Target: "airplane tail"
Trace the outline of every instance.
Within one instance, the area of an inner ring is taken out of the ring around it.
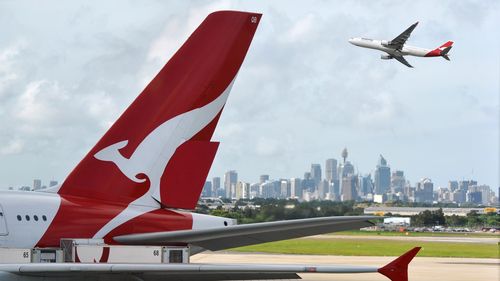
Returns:
[[[424,56],[428,57],[432,57],[441,56],[447,60],[449,61],[450,59],[448,54],[451,49],[454,42],[452,41],[447,41],[447,42],[443,44],[439,47],[431,51]]]
[[[63,196],[74,196],[127,204],[148,193],[162,206],[175,208],[194,209],[219,144],[211,139],[235,78],[247,52],[262,14],[232,11],[220,11],[209,15],[105,134],[68,176],[57,193]]]

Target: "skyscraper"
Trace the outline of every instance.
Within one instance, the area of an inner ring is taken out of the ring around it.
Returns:
[[[202,192],[202,197],[211,197],[212,195],[212,183],[210,181],[206,181],[203,187]]]
[[[387,164],[387,162],[385,158],[381,155],[380,156],[379,161],[375,171],[375,194],[382,194],[387,193],[390,187],[391,179],[391,175],[390,168]]]
[[[220,192],[221,184],[221,178],[219,177],[213,177],[212,180],[212,196],[216,197],[221,196]]]
[[[311,177],[314,181],[316,187],[318,187],[320,182],[321,182],[322,176],[321,172],[321,168],[320,164],[311,164]]]
[[[342,190],[341,199],[342,201],[346,201],[357,200],[357,189],[358,177],[355,175],[348,175],[350,176],[343,177],[342,180]]]
[[[393,171],[391,175],[391,191],[394,193],[403,192],[406,182],[404,174],[404,172],[399,170],[395,170],[397,171]]]
[[[452,192],[458,189],[459,185],[458,186],[458,181],[449,181],[448,184],[448,189]]]
[[[249,199],[250,197],[250,185],[251,184],[240,181],[236,184],[235,193],[235,198],[238,199]]]
[[[327,159],[325,165],[325,177],[327,181],[332,182],[338,178],[337,169],[337,160],[335,159]]]
[[[302,186],[301,179],[297,178],[291,178],[290,181],[290,190],[291,194],[290,197],[295,198],[302,198]]]
[[[260,175],[259,182],[259,183],[263,183],[270,180],[268,179],[270,178],[269,175],[265,174],[264,175]]]
[[[232,198],[235,192],[235,189],[238,178],[237,173],[235,170],[231,170],[227,172],[226,171],[224,178],[225,198]]]
[[[40,179],[35,179],[33,182],[33,190],[37,190],[41,189],[42,186],[41,181]]]
[[[428,178],[422,178],[421,181],[417,183],[417,185],[415,193],[415,202],[422,203],[432,203],[433,201],[433,185],[432,181]]]

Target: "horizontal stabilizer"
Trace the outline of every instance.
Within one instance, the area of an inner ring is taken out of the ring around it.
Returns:
[[[415,247],[382,268],[378,269],[378,272],[384,275],[393,281],[408,281],[408,266],[411,261],[417,254],[420,251],[421,247]]]

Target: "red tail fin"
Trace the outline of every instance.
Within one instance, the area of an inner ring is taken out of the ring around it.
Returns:
[[[399,257],[385,266],[378,269],[378,272],[384,275],[393,281],[408,281],[408,266],[411,261],[417,254],[422,247],[415,247],[409,251]]]
[[[438,49],[442,49],[452,46],[454,42],[453,41],[449,41],[445,43],[438,48]]]
[[[244,59],[260,19],[260,14],[230,11],[223,11],[210,14],[137,98],[76,167],[64,182],[59,192],[62,195],[71,195],[111,201],[127,204],[149,193],[151,198],[173,207],[182,208],[192,208],[198,197],[216,151],[217,145],[210,142],[211,138],[235,77]],[[165,188],[180,189],[174,192],[162,189],[161,182],[173,182],[165,179],[165,171],[176,171],[181,167],[187,167],[187,161],[196,178],[190,182],[198,186],[171,184],[166,184]],[[201,160],[180,148],[184,143],[191,143],[183,148],[195,148],[199,157],[210,158]],[[187,198],[162,198],[167,195]],[[182,161],[181,165],[174,161]],[[185,202],[177,204],[172,202]]]

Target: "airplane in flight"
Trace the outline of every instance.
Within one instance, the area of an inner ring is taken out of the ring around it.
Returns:
[[[61,239],[103,239],[107,245],[189,245],[192,249],[213,251],[248,245],[371,226],[374,216],[357,216],[325,217],[238,225],[231,219],[194,213],[202,188],[219,145],[212,137],[233,84],[242,64],[261,18],[261,14],[235,11],[218,11],[208,16],[119,118],[59,186],[42,192],[0,191],[0,248],[60,248]],[[379,272],[396,281],[407,280],[407,265],[420,248],[414,248],[385,267],[363,266],[319,266],[215,264],[123,264],[108,263],[0,264],[0,281],[90,280],[153,281],[169,278],[186,280],[297,279],[300,272],[347,273]]]
[[[452,47],[453,42],[449,41],[437,48],[432,50],[408,45],[405,44],[412,32],[418,24],[418,22],[416,22],[399,35],[392,40],[389,41],[385,40],[378,40],[358,37],[348,39],[349,43],[360,47],[373,49],[382,51],[386,53],[381,55],[381,59],[387,60],[394,59],[411,68],[412,67],[404,57],[405,56],[428,57],[442,57],[449,61],[450,59],[448,54]]]

